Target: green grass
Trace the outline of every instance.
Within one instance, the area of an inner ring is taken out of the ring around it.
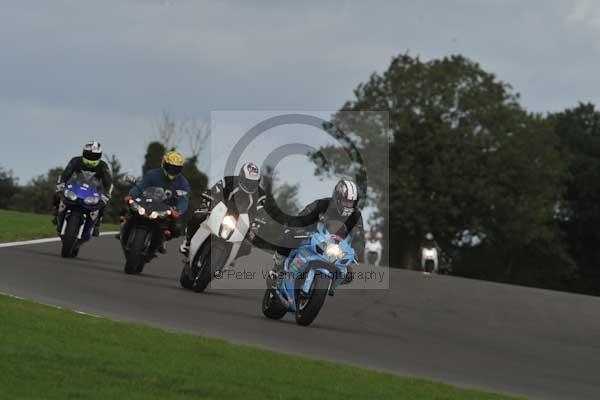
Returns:
[[[458,388],[425,380],[399,377],[394,375],[327,362],[286,355],[191,335],[173,333],[136,324],[119,322],[79,314],[5,296],[0,296],[0,398],[5,399],[214,399],[222,400],[231,399],[396,399],[468,400],[509,399],[509,397]]]
[[[51,222],[51,215],[37,214],[18,212],[14,211],[0,210],[0,242],[6,242],[44,238],[56,236],[55,226]],[[118,230],[118,225],[105,223],[100,228],[104,231]]]

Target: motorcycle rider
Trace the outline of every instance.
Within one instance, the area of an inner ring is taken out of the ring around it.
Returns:
[[[345,227],[345,235],[352,235],[352,246],[355,250],[358,262],[364,262],[365,235],[361,211],[358,209],[359,195],[356,183],[348,179],[340,179],[334,188],[332,197],[318,199],[307,205],[298,216],[287,216],[286,226],[293,229],[285,229],[283,243],[277,246],[273,257],[274,267],[269,273],[267,284],[275,290],[283,278],[284,262],[290,252],[300,244],[301,240],[290,238],[295,228],[301,228],[306,231],[313,231],[320,220],[337,220],[343,223]],[[352,269],[349,265],[347,278],[341,284],[351,283],[353,277]],[[329,295],[334,296],[334,287],[330,289]]]
[[[226,176],[213,185],[210,189],[203,194],[202,204],[193,214],[186,229],[186,237],[179,250],[183,255],[188,256],[190,243],[194,235],[202,224],[210,214],[212,207],[222,201],[224,201],[228,208],[240,210],[240,208],[247,208],[252,226],[248,233],[249,243],[245,243],[238,253],[238,257],[249,254],[250,250],[250,244],[254,240],[256,225],[256,217],[257,211],[261,210],[265,204],[266,195],[260,186],[261,175],[259,167],[251,162],[247,162],[241,168],[238,176]]]
[[[138,183],[133,186],[125,198],[125,203],[128,204],[129,200],[141,196],[145,189],[152,187],[159,187],[164,189],[168,198],[165,203],[171,207],[171,218],[169,221],[169,229],[172,234],[164,238],[168,241],[180,235],[181,230],[179,220],[188,208],[191,189],[189,182],[182,174],[184,163],[184,158],[178,151],[169,151],[164,155],[160,168],[149,170]],[[167,252],[164,240],[158,251],[163,254]],[[124,232],[127,222],[126,220],[121,229],[121,233]]]
[[[375,265],[379,265],[380,259],[381,261],[382,246],[381,242],[383,237],[380,231],[378,230],[376,225],[371,225],[369,232],[366,235],[366,240],[367,242],[365,248],[365,257],[368,257],[369,253],[373,252],[377,253],[377,258],[375,261]],[[369,263],[371,262],[369,259]]]
[[[89,141],[83,147],[82,156],[75,157],[70,160],[57,182],[55,193],[53,197],[53,213],[52,224],[57,225],[58,210],[60,202],[60,194],[64,189],[66,183],[70,180],[73,175],[87,172],[91,174],[102,183],[103,189],[101,206],[96,224],[93,232],[93,236],[99,236],[99,231],[103,216],[105,207],[112,195],[113,187],[111,172],[107,163],[101,160],[102,154],[102,148],[100,143],[96,141]]]
[[[426,248],[435,248],[439,250],[441,250],[440,249],[435,239],[433,234],[431,232],[427,232],[424,238],[424,242],[422,243],[421,247]]]

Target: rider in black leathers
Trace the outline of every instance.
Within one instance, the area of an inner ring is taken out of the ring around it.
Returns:
[[[72,158],[59,178],[56,186],[56,190],[52,200],[54,209],[52,221],[56,226],[57,222],[58,209],[60,202],[60,194],[64,189],[66,183],[70,180],[73,175],[87,172],[93,174],[93,176],[101,182],[103,187],[102,202],[104,206],[100,208],[99,213],[98,220],[95,226],[93,236],[99,236],[99,230],[104,212],[104,209],[112,194],[113,188],[112,178],[108,164],[101,159],[102,155],[102,149],[99,142],[94,141],[84,144],[82,156]]]
[[[285,225],[289,228],[284,231],[282,243],[276,246],[276,250],[273,257],[275,265],[269,275],[268,284],[274,287],[278,285],[282,275],[284,261],[291,251],[299,245],[302,239],[293,239],[294,232],[301,229],[307,232],[314,231],[317,223],[323,219],[332,219],[340,221],[345,226],[345,232],[337,232],[344,237],[349,233],[352,237],[352,245],[356,252],[357,261],[364,262],[365,235],[361,211],[357,208],[359,199],[357,186],[352,180],[342,179],[336,184],[332,197],[315,200],[303,209],[298,216],[287,216]],[[352,279],[352,269],[348,268],[348,279],[343,283],[349,283]],[[334,294],[333,289],[329,294]]]
[[[201,207],[194,211],[186,230],[186,238],[180,247],[180,252],[187,256],[189,251],[189,246],[192,238],[201,225],[209,215],[212,207],[222,201],[230,208],[247,212],[252,226],[248,234],[248,241],[243,244],[238,253],[238,257],[249,254],[255,234],[257,213],[264,207],[266,197],[264,192],[259,185],[261,177],[259,167],[252,163],[246,163],[242,167],[238,176],[227,176],[220,180],[215,184],[203,195]]]

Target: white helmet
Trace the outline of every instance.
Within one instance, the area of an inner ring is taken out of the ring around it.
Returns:
[[[259,184],[261,176],[259,167],[252,163],[245,163],[242,167],[239,174],[238,183],[239,187],[246,193],[255,193],[258,189]]]
[[[340,215],[346,217],[351,215],[356,209],[359,199],[358,187],[354,182],[348,179],[341,179],[335,186],[332,198],[335,208]]]
[[[90,141],[84,145],[83,150],[82,157],[83,155],[83,161],[86,166],[92,167],[96,167],[100,162],[102,155],[102,148],[100,143],[96,141]]]

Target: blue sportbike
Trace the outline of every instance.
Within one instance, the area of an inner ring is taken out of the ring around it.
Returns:
[[[344,225],[336,221],[325,222],[319,222],[315,232],[305,235],[298,235],[293,238],[304,239],[298,248],[292,251],[284,262],[284,277],[276,289],[268,287],[263,298],[262,309],[264,315],[271,319],[280,319],[288,312],[294,312],[297,324],[304,326],[311,324],[317,316],[325,301],[327,294],[338,285],[346,280],[349,268],[355,261],[355,252],[351,245],[351,236],[346,234]]]
[[[105,206],[100,190],[100,183],[95,177],[87,177],[82,173],[69,181],[60,195],[61,199],[58,216],[57,231],[62,241],[62,245],[61,256],[67,258],[76,257],[82,244],[91,238],[98,219],[100,209]]]

